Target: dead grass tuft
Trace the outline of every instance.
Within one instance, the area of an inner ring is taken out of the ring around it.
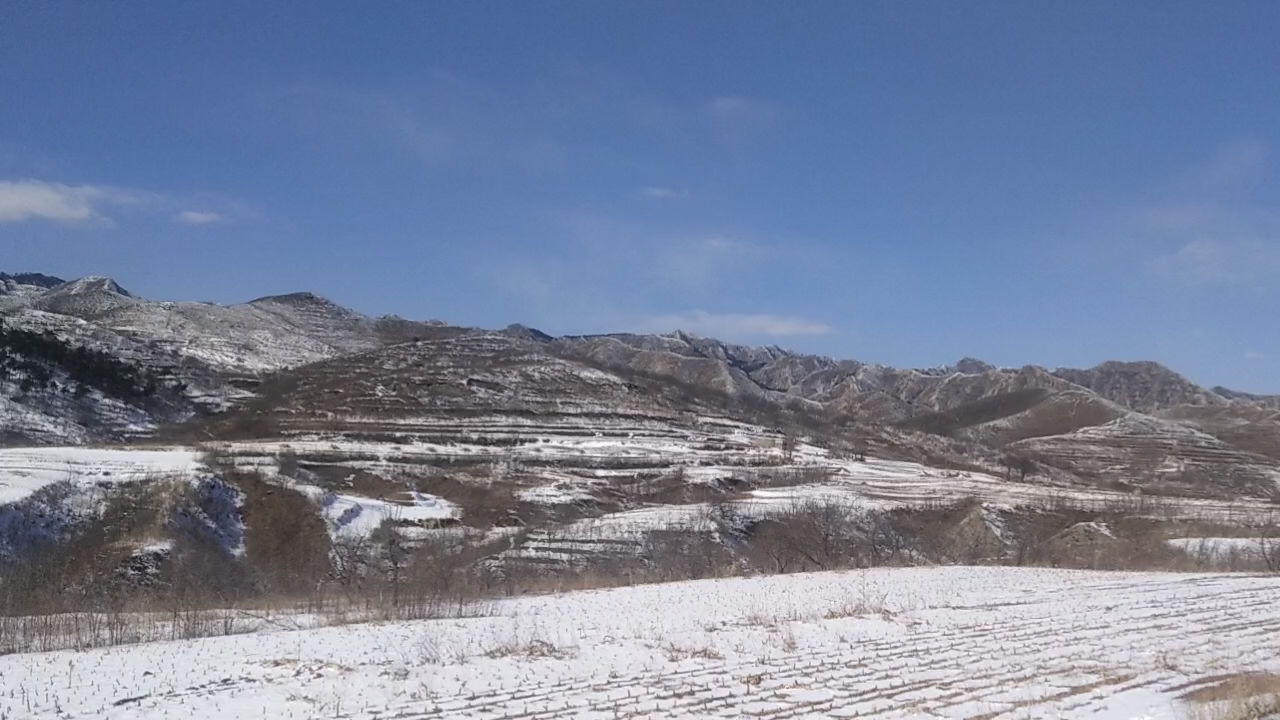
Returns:
[[[562,648],[547,641],[535,638],[524,642],[516,641],[503,643],[485,653],[486,657],[497,658],[512,657],[534,659],[566,659],[576,656],[576,650],[571,648]]]
[[[675,663],[690,659],[711,660],[723,660],[724,656],[719,651],[707,645],[700,648],[687,648],[671,643],[663,648],[663,653],[670,662]]]
[[[1270,673],[1243,673],[1216,678],[1214,682],[1186,693],[1179,698],[1188,704],[1185,715],[1188,720],[1258,720],[1280,715],[1280,674]]]

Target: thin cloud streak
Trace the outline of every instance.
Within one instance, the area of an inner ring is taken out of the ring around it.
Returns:
[[[1204,174],[1205,183],[1211,187],[1225,187],[1251,183],[1260,179],[1268,168],[1271,153],[1268,145],[1257,139],[1247,139],[1226,144],[1219,148],[1210,162]]]
[[[178,213],[175,217],[175,221],[181,224],[197,226],[225,222],[229,219],[218,212],[208,211],[185,210]]]
[[[1194,286],[1244,287],[1254,289],[1262,289],[1280,280],[1280,244],[1255,240],[1232,240],[1198,239],[1186,243],[1173,252],[1156,258],[1148,263],[1148,270],[1161,278]]]
[[[723,144],[731,146],[740,146],[772,126],[777,120],[779,112],[772,104],[747,98],[734,96],[720,96],[707,101],[702,108],[702,113],[707,120],[714,138]]]
[[[694,310],[685,313],[658,315],[647,318],[641,323],[640,330],[644,332],[670,332],[681,330],[695,334],[727,339],[771,338],[816,336],[829,335],[835,331],[827,324],[796,316],[769,314],[712,313],[702,310]]]
[[[688,191],[666,187],[656,186],[648,186],[640,189],[639,193],[645,197],[662,200],[680,200],[687,199],[691,196]]]

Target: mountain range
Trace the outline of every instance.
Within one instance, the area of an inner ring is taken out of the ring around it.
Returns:
[[[623,419],[676,427],[706,414],[794,429],[836,443],[859,443],[932,464],[993,468],[1020,465],[1054,481],[1177,494],[1275,496],[1280,490],[1280,398],[1203,387],[1155,362],[1108,362],[1089,369],[999,368],[970,357],[940,368],[907,369],[722,342],[682,332],[555,337],[518,324],[497,331],[361,314],[309,293],[270,296],[230,306],[197,302],[157,302],[136,296],[108,278],[90,277],[68,282],[41,274],[0,275],[0,321],[5,327],[49,334],[68,345],[102,352],[163,379],[165,403],[122,400],[65,380],[44,388],[23,387],[18,377],[0,378],[0,412],[5,418],[7,444],[124,441],[189,437],[265,437],[304,433],[368,431],[378,425],[404,428],[423,418],[438,422],[474,416],[524,417],[551,424],[563,418],[604,427]]]

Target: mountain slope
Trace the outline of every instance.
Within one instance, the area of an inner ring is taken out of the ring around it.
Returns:
[[[1219,406],[1228,404],[1229,400],[1214,392],[1201,387],[1163,366],[1152,362],[1107,362],[1086,370],[1059,369],[1053,374],[1072,383],[1089,389],[1107,399],[1139,412],[1149,413],[1180,405]]]
[[[375,348],[388,342],[408,340],[434,326],[391,317],[372,319],[309,293],[266,297],[232,306],[195,302],[154,302],[135,296],[108,278],[89,277],[48,287],[38,279],[26,282],[7,281],[17,289],[10,291],[0,311],[18,325],[28,321],[48,328],[60,324],[67,329],[75,323],[47,318],[49,314],[91,323],[94,333],[111,332],[124,339],[98,341],[113,345],[144,344],[156,355],[186,359],[225,373],[254,375]]]
[[[1276,490],[1273,472],[1280,464],[1280,404],[1273,398],[1203,388],[1157,363],[1108,362],[1090,369],[999,368],[969,357],[943,368],[907,369],[722,342],[682,332],[659,335],[621,334],[556,338],[519,324],[494,332],[391,317],[369,318],[309,292],[270,296],[235,305],[152,301],[133,295],[106,277],[64,281],[40,275],[0,275],[0,318],[11,326],[42,333],[139,365],[181,384],[185,408],[213,418],[202,422],[203,431],[242,438],[324,430],[342,433],[373,427],[482,418],[521,417],[584,428],[641,421],[684,433],[693,417],[713,415],[777,429],[802,428],[836,445],[872,441],[901,457],[961,467],[991,467],[999,457],[1014,455],[1039,464],[1039,474],[1056,482],[1115,484],[1161,491],[1270,494]],[[94,430],[68,416],[93,414],[8,388],[3,392],[8,414],[24,416],[27,438],[94,440]],[[145,414],[114,426],[149,428],[168,420]]]
[[[263,373],[355,353],[434,332],[437,325],[390,318],[371,319],[311,294],[276,296],[232,306],[192,302],[155,302],[133,295],[109,278],[90,277],[68,282],[37,274],[5,275],[0,281],[0,321],[15,329],[49,334],[73,346],[108,354],[130,364],[153,370],[183,386],[182,404],[204,412],[218,412],[247,397],[245,386],[252,386]],[[124,429],[142,430],[174,418],[169,412],[153,417],[144,409],[94,406],[92,395],[70,402],[26,392],[12,382],[2,390],[6,417],[24,419],[9,421],[7,442],[72,440],[77,442],[115,437]]]
[[[1066,469],[1086,479],[1177,495],[1235,496],[1240,495],[1271,496],[1280,488],[1280,464],[1272,458],[1246,451],[1185,425],[1133,413],[1104,424],[1061,435],[1033,438],[1012,443],[1011,449],[1050,465]]]
[[[58,438],[90,439],[96,437],[116,437],[153,428],[158,422],[178,420],[189,415],[191,406],[182,383],[150,366],[126,361],[111,352],[89,348],[48,332],[8,326],[0,320],[0,416],[5,421],[0,429],[0,440],[6,443]]]

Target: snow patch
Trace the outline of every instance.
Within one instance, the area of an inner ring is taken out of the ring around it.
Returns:
[[[80,447],[0,448],[0,505],[21,500],[44,487],[64,480],[80,485],[132,482],[166,476],[192,477],[204,470],[196,451],[186,448],[150,450],[86,448]]]

